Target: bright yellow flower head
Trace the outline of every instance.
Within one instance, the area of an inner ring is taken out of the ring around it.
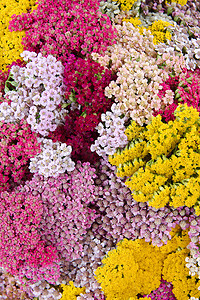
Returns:
[[[121,9],[124,11],[128,11],[132,8],[133,4],[138,0],[117,0],[117,2],[121,4]]]
[[[10,64],[15,60],[20,59],[20,55],[23,51],[23,47],[21,43],[22,37],[25,36],[25,32],[10,32],[8,28],[11,17],[14,14],[19,15],[34,7],[36,0],[10,0],[8,1],[4,0],[0,0],[0,21],[1,19],[0,26],[0,69],[4,71],[6,70],[6,66]]]
[[[194,207],[197,215],[199,215],[200,197],[200,124],[199,112],[195,108],[186,106],[188,104],[180,104],[175,111],[175,120],[171,121],[166,124],[162,122],[160,114],[153,118],[150,124],[145,127],[142,127],[133,122],[128,127],[125,132],[130,143],[123,149],[118,149],[114,155],[109,157],[109,162],[117,167],[117,176],[122,177],[128,177],[125,183],[133,193],[133,198],[139,202],[147,202],[152,206],[156,208],[160,208],[168,204],[176,208],[182,206]]]
[[[187,4],[187,0],[166,0],[165,2],[170,4],[174,2],[175,3],[177,3],[183,6]]]
[[[152,291],[158,288],[160,284],[161,277],[165,280],[173,284],[173,292],[177,300],[188,300],[188,297],[200,297],[200,292],[198,288],[200,281],[197,276],[189,276],[189,270],[186,266],[185,260],[190,251],[186,248],[190,241],[188,234],[188,230],[183,230],[178,226],[171,231],[172,238],[168,241],[166,245],[160,247],[154,246],[150,243],[145,242],[143,239],[139,240],[137,239],[133,241],[125,239],[117,244],[116,249],[109,251],[102,261],[102,265],[95,272],[97,281],[99,282],[107,300],[138,300],[137,294],[147,295]],[[138,299],[150,299],[146,297]]]
[[[61,284],[62,290],[63,288],[62,298],[59,300],[76,300],[78,295],[79,296],[82,292],[84,295],[85,291],[85,287],[81,288],[75,287],[74,283],[71,281],[69,281],[69,285]]]
[[[95,272],[97,280],[100,283],[107,300],[111,300],[115,299],[122,300],[127,300],[131,297],[136,297],[137,293],[148,294],[159,286],[161,278],[161,272],[162,262],[164,255],[160,253],[159,249],[142,240],[129,241],[125,238],[123,241],[117,244],[117,249],[108,252],[108,255],[102,260],[103,266],[98,268]]]

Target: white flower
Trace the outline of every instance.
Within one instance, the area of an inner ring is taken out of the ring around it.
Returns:
[[[46,105],[46,109],[48,109],[50,111],[54,111],[56,108],[56,106],[54,102],[52,101],[48,101]]]
[[[68,162],[66,164],[66,170],[69,171],[73,171],[75,168],[75,163],[70,159],[68,159]]]
[[[41,121],[42,119],[46,119],[47,117],[47,115],[49,111],[47,109],[44,109],[40,110],[40,117]]]
[[[32,115],[30,114],[27,119],[27,123],[31,125],[35,125],[36,123],[36,118]]]
[[[100,135],[101,135],[104,130],[104,127],[102,123],[99,123],[96,127],[96,129]]]
[[[104,92],[106,97],[111,98],[112,98],[113,92],[112,88],[111,90],[110,87],[109,86],[105,88],[105,92]]]
[[[107,137],[103,136],[102,136],[98,138],[99,143],[102,147],[106,147],[107,145]]]
[[[33,98],[32,96],[33,104],[37,105],[41,104],[41,98],[39,94],[37,93]]]
[[[111,111],[115,114],[114,115],[120,116],[122,113],[121,109],[119,107],[116,103],[113,103],[111,107]]]
[[[105,153],[108,155],[114,155],[114,154],[116,150],[116,149],[111,146],[108,146],[104,148]]]
[[[108,111],[108,112],[105,113],[107,114],[102,114],[101,117],[101,119],[103,122],[112,120],[112,113]]]
[[[37,112],[37,107],[35,106],[31,106],[29,110],[29,113],[33,115],[35,115]]]

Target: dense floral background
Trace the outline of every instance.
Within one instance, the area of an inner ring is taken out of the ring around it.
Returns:
[[[115,1],[83,0],[0,0],[0,9],[0,299],[17,300],[138,300],[200,300],[200,43],[200,2],[196,0],[119,0]]]

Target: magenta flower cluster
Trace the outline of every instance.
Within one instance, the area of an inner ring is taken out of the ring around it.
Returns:
[[[96,128],[101,118],[101,114],[106,112],[111,107],[112,101],[105,96],[104,91],[105,87],[116,77],[112,75],[112,71],[105,68],[98,63],[93,61],[90,59],[76,58],[75,55],[70,55],[65,64],[64,76],[65,92],[66,104],[62,107],[67,107],[69,111],[65,118],[65,125],[58,128],[55,132],[50,134],[50,137],[67,143],[67,144],[72,146],[72,157],[77,160],[77,158],[87,161],[91,152],[90,151],[90,147],[97,135]],[[97,157],[93,156],[90,161],[95,161]]]
[[[10,193],[6,192],[1,192],[0,211],[0,220],[1,224],[0,231],[0,256],[1,266],[13,275],[21,276],[26,268],[42,268],[51,264],[57,260],[56,249],[51,246],[47,246],[44,241],[42,241],[38,232],[38,228],[43,214],[43,205],[41,199],[33,195],[29,195],[20,191],[14,191]],[[27,273],[27,277],[29,277]]]
[[[0,154],[0,191],[9,190],[13,185],[13,183],[19,183],[29,172],[29,165],[30,159],[40,152],[40,145],[37,140],[37,134],[32,132],[29,125],[26,121],[22,119],[19,124],[15,123],[5,123],[4,121],[0,122],[0,145],[1,149]]]
[[[154,116],[158,115],[158,114],[162,115],[163,119],[167,122],[171,120],[174,120],[174,116],[173,114],[179,103],[187,103],[188,106],[192,106],[198,110],[200,113],[200,105],[199,107],[200,99],[200,69],[198,68],[193,71],[184,70],[184,73],[179,76],[169,77],[166,81],[161,84],[162,88],[158,95],[159,95],[160,99],[161,99],[166,96],[168,92],[173,92],[174,96],[174,98],[173,103],[169,104],[164,108],[164,107],[160,110],[156,112],[154,112]]]
[[[37,9],[32,13],[24,13],[20,16],[13,15],[9,28],[11,31],[16,30],[26,30],[26,35],[22,41],[25,50],[33,51],[37,53],[39,52],[43,55],[47,55],[50,54],[55,56],[63,62],[65,61],[70,53],[80,56],[88,55],[93,51],[101,53],[106,50],[107,46],[114,43],[115,33],[111,25],[111,22],[108,16],[102,14],[98,9],[98,0],[82,1],[43,0],[38,3]]]

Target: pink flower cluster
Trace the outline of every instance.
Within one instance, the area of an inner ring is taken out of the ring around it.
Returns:
[[[192,106],[200,111],[200,70],[198,67],[195,71],[191,71],[185,70],[185,72],[179,76],[170,77],[163,83],[160,85],[164,88],[158,94],[161,100],[169,95],[167,94],[173,94],[173,102],[165,107],[163,106],[158,112],[154,112],[154,116],[160,114],[166,122],[170,121],[175,119],[173,114],[179,103],[186,103],[190,106]]]
[[[29,167],[30,158],[35,156],[40,150],[40,145],[37,141],[37,133],[32,133],[29,124],[22,119],[19,124],[15,123],[5,123],[4,121],[0,122],[0,145],[1,149],[0,156],[0,191],[8,190],[12,187],[13,183],[20,183],[24,176],[29,174],[28,165]]]
[[[33,51],[37,53],[40,51],[43,55],[51,54],[62,60],[64,63],[70,53],[80,56],[88,55],[93,51],[97,51],[101,53],[106,50],[107,46],[114,43],[115,33],[111,25],[111,22],[108,16],[104,15],[99,11],[99,4],[97,0],[83,1],[65,1],[59,0],[55,1],[51,0],[43,0],[38,3],[36,10],[32,13],[24,13],[20,16],[13,15],[9,28],[11,31],[16,30],[26,30],[26,36],[23,38],[22,43],[25,47],[26,50]]]
[[[16,190],[10,193],[6,192],[1,192],[0,211],[0,220],[1,224],[0,231],[0,256],[1,266],[13,275],[25,275],[29,277],[28,272],[23,274],[25,269],[43,268],[53,263],[57,258],[56,249],[51,246],[47,246],[44,241],[42,241],[38,232],[39,224],[40,224],[43,212],[43,205],[40,198],[33,195],[29,195],[23,192]]]
[[[68,174],[64,174],[56,177],[57,178],[52,177],[44,178],[43,176],[35,175],[31,181],[27,181],[24,186],[19,188],[27,194],[37,196],[43,203],[44,208],[42,217],[39,228],[41,238],[49,245],[51,245],[57,249],[59,257],[67,260],[71,260],[80,257],[82,254],[82,246],[80,242],[84,237],[87,231],[98,216],[98,215],[94,209],[90,208],[91,204],[94,203],[98,193],[98,187],[94,186],[95,169],[91,168],[89,163],[82,163],[78,162],[74,170]]]
[[[63,70],[64,68],[61,62],[56,60],[56,58],[49,54],[47,58],[42,56],[40,52],[37,56],[35,52],[24,51],[21,55],[27,63],[23,68],[17,65],[12,65],[9,76],[9,80],[7,80],[7,89],[4,103],[0,104],[0,120],[4,120],[8,122],[18,121],[25,118],[33,131],[37,132],[44,136],[48,135],[49,131],[54,131],[58,125],[64,120],[64,114],[66,114],[66,110],[60,107],[64,103],[63,93]],[[7,98],[11,101],[6,103]]]

